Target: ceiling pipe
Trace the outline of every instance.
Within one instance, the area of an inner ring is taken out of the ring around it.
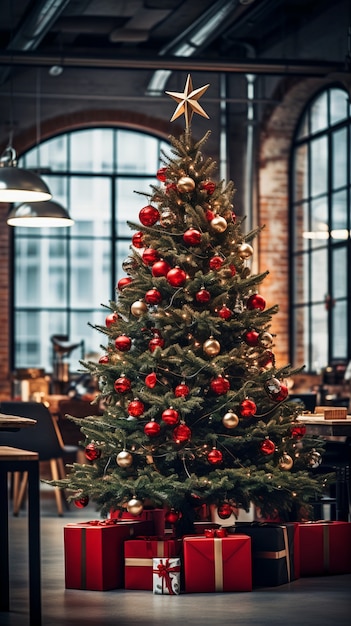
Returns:
[[[321,77],[337,72],[348,72],[344,63],[340,62],[285,60],[265,60],[246,61],[231,59],[222,60],[197,59],[185,57],[167,58],[162,56],[162,68],[178,71],[193,71],[238,73],[242,74],[250,73],[270,75],[285,75]],[[59,64],[64,67],[94,69],[157,70],[160,66],[160,59],[101,57],[73,55],[62,56],[15,52],[5,52],[0,53],[0,65],[11,65],[40,67],[50,66]]]

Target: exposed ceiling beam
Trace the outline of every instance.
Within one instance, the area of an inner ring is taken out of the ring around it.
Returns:
[[[185,58],[157,58],[151,59],[141,58],[120,58],[73,55],[49,55],[32,53],[10,52],[0,52],[0,65],[9,66],[29,66],[40,67],[59,65],[65,68],[106,69],[146,70],[167,69],[178,71],[192,71],[263,74],[268,75],[289,75],[319,77],[328,75],[335,72],[346,72],[345,63],[320,61],[280,60],[253,60],[245,61],[232,59],[220,60]]]

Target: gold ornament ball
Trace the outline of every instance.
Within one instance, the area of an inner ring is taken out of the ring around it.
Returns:
[[[224,279],[228,279],[232,277],[233,275],[232,271],[230,267],[225,267],[219,271],[219,275]]]
[[[137,498],[133,498],[127,502],[127,511],[131,514],[136,516],[140,514],[143,510],[143,503],[139,500]]]
[[[247,243],[242,243],[239,247],[239,255],[242,259],[246,259],[250,258],[253,254],[253,249],[251,245]]]
[[[209,339],[205,341],[203,345],[203,349],[204,353],[208,356],[217,356],[221,350],[221,346],[219,342],[212,337],[209,338]]]
[[[147,311],[148,309],[146,304],[142,300],[138,300],[131,305],[131,313],[136,317],[140,317],[144,315]]]
[[[178,191],[185,193],[188,193],[194,190],[195,186],[195,182],[192,178],[185,176],[179,179],[177,183],[177,187]]]
[[[233,411],[229,411],[223,416],[222,421],[223,426],[229,429],[233,429],[237,426],[239,422],[239,418],[237,414],[236,415]]]
[[[285,453],[282,456],[279,461],[279,466],[281,470],[285,471],[289,471],[293,466],[293,460],[291,456],[289,454]]]
[[[227,229],[228,225],[227,221],[222,217],[220,216],[216,216],[211,220],[210,224],[212,228],[215,232],[222,233]]]
[[[271,334],[267,332],[263,332],[260,336],[259,338],[259,342],[261,345],[262,346],[266,348],[271,347],[273,343],[273,338]]]
[[[129,467],[132,465],[133,459],[132,455],[128,452],[125,450],[121,450],[123,451],[119,452],[116,458],[116,461],[119,467],[124,468]]]

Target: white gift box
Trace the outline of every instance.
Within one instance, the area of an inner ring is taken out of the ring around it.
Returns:
[[[179,595],[180,591],[180,558],[169,558],[166,557],[162,558],[153,558],[153,594],[174,595]]]

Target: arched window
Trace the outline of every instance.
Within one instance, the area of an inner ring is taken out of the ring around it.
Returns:
[[[292,321],[291,344],[293,362],[305,362],[307,371],[317,372],[332,362],[347,361],[351,356],[351,248],[350,244],[351,190],[351,120],[349,96],[344,89],[331,87],[317,95],[309,104],[300,120],[295,137],[292,152],[291,205],[291,286]]]
[[[133,192],[150,193],[150,185],[157,185],[156,173],[160,165],[161,149],[168,151],[168,144],[160,138],[132,130],[105,127],[77,130],[51,138],[26,153],[21,159],[21,166],[34,169],[39,167],[53,195],[53,199],[67,208],[75,223],[71,228],[15,228],[13,246],[14,311],[13,324],[13,369],[34,367],[52,371],[52,335],[68,336],[70,344],[79,344],[84,347],[85,354],[101,352],[100,344],[104,344],[104,335],[100,335],[90,324],[103,324],[107,312],[101,305],[116,299],[115,284],[125,273],[121,265],[128,255],[133,231],[126,225],[127,220],[137,223],[139,210],[148,202],[148,198]],[[71,356],[71,371],[78,371],[81,355],[77,349]]]

